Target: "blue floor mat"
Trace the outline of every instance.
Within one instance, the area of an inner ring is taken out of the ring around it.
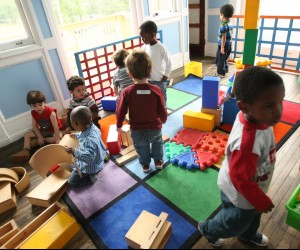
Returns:
[[[198,77],[191,75],[189,75],[186,79],[174,85],[173,84],[173,88],[187,92],[198,96],[202,96],[202,79]]]

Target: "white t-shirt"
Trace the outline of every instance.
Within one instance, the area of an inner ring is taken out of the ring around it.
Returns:
[[[159,41],[154,45],[144,44],[141,49],[145,51],[151,58],[152,62],[152,69],[151,74],[149,80],[156,81],[161,81],[161,80],[164,75],[168,77],[170,76],[172,64],[171,63],[171,59],[168,51],[165,45]]]

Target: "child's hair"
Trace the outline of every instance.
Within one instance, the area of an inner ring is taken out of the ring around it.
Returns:
[[[223,5],[220,9],[220,14],[223,14],[225,18],[230,18],[232,17],[234,13],[234,9],[233,5],[229,4],[227,4]]]
[[[27,96],[26,100],[27,98],[27,104],[29,105],[33,105],[39,103],[46,102],[46,100],[45,95],[40,91],[32,90],[28,92]]]
[[[67,85],[69,90],[73,91],[74,89],[75,88],[79,86],[84,86],[85,84],[85,82],[83,78],[79,76],[74,76],[70,77],[67,81]]]
[[[138,79],[148,78],[150,75],[151,70],[152,66],[151,58],[150,57],[146,52],[139,49],[134,49],[132,53],[126,58],[126,65],[129,72],[132,76],[133,78]]]
[[[251,104],[256,101],[260,93],[265,90],[273,86],[284,85],[281,77],[270,69],[264,67],[258,66],[253,66],[246,69],[241,72],[235,79],[233,89],[233,93],[238,101],[241,101],[248,104]]]
[[[150,20],[145,22],[140,26],[140,30],[146,33],[150,34],[154,33],[155,35],[157,32],[157,25],[152,21]]]
[[[83,126],[87,126],[87,125],[91,124],[92,120],[92,114],[90,108],[89,108],[85,106],[79,106],[75,108],[71,111],[70,118],[78,124],[79,124]]]
[[[116,51],[115,52],[112,57],[112,58],[114,61],[116,65],[116,66],[120,67],[124,67],[125,65],[125,61],[126,57],[130,54],[129,53],[127,50],[123,49],[120,49]]]

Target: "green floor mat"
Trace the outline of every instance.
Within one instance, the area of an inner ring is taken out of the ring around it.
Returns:
[[[195,99],[200,97],[194,95],[183,92],[182,91],[171,88],[167,88],[167,106],[169,109],[176,110],[181,107],[185,105]]]
[[[190,216],[197,221],[204,221],[221,205],[220,194],[220,190],[217,184],[217,180],[218,172],[215,170],[210,168],[205,171],[196,170],[189,170],[171,164],[147,181],[147,184],[153,188]]]

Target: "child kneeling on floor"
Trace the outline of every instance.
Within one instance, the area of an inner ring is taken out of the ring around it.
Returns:
[[[71,166],[73,170],[71,175],[68,180],[68,184],[73,188],[78,188],[93,184],[97,179],[97,174],[103,169],[106,152],[105,146],[101,138],[101,133],[97,127],[93,124],[92,119],[92,115],[91,111],[88,107],[84,106],[78,106],[71,111],[70,118],[72,127],[77,131],[81,132],[69,135],[78,139],[79,141],[79,147],[78,149],[71,147],[66,147],[67,152],[74,155],[76,159],[74,164]]]
[[[154,159],[156,169],[163,169],[163,143],[161,130],[162,124],[166,122],[167,118],[167,111],[165,107],[164,95],[162,90],[158,86],[150,84],[148,80],[152,66],[151,59],[146,52],[136,49],[126,58],[126,65],[130,75],[134,80],[134,84],[129,86],[122,91],[116,112],[117,120],[117,130],[120,131],[127,112],[129,109],[129,116],[131,132],[131,136],[141,164],[144,172],[146,173],[150,171],[150,166],[151,158]]]

